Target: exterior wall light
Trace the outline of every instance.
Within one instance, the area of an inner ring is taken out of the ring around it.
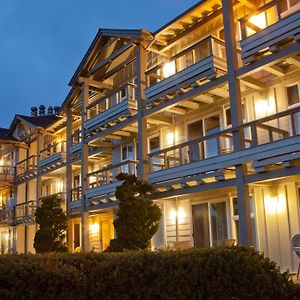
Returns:
[[[97,223],[91,223],[93,224],[89,224],[89,228],[91,236],[92,235],[97,235],[99,233],[100,229],[99,224]]]
[[[175,61],[173,61],[166,63],[163,67],[163,77],[166,78],[167,78],[175,74],[176,72],[176,68]]]

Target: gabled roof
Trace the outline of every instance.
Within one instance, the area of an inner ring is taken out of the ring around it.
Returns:
[[[16,139],[12,137],[9,133],[9,129],[5,128],[0,128],[0,141],[14,141],[15,143]]]
[[[45,129],[56,122],[62,118],[60,117],[55,115],[51,115],[39,116],[34,117],[23,115],[15,115],[14,119],[13,120],[9,129],[9,134],[13,134],[12,133],[18,121],[26,123],[31,127],[36,128],[36,127],[43,128]]]
[[[142,29],[99,29],[95,37],[83,58],[72,77],[69,83],[70,86],[73,86],[79,74],[83,69],[86,65],[89,59],[95,51],[97,51],[102,37],[111,37],[130,38],[137,39],[135,40],[142,39],[152,39],[152,35],[149,31]]]

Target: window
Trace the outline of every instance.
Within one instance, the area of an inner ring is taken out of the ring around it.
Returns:
[[[158,134],[157,136],[151,137],[149,139],[149,153],[151,153],[155,151],[160,149],[160,138]],[[152,159],[153,167],[153,171],[158,171],[162,169],[162,162],[160,158],[158,157],[153,157]]]
[[[126,146],[122,146],[121,151],[121,157],[122,161],[124,161],[133,160],[134,158],[133,146],[132,145],[128,145]],[[129,172],[133,170],[130,170],[130,165],[129,163],[122,166],[121,171],[124,173],[131,173]]]
[[[287,94],[288,107],[296,104],[300,102],[299,95],[299,89],[297,84],[295,85],[293,85],[286,88]]]

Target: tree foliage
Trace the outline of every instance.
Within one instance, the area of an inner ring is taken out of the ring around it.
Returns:
[[[135,250],[146,249],[149,245],[151,239],[158,229],[161,216],[161,209],[149,199],[152,189],[151,185],[144,181],[139,179],[134,175],[130,175],[122,173],[117,176],[117,179],[123,181],[122,185],[116,188],[116,197],[119,202],[119,208],[117,212],[117,219],[114,220],[114,225],[116,232],[117,238],[111,241],[108,251],[111,252],[118,252],[124,250]]]
[[[34,247],[37,253],[56,252],[66,252],[67,248],[65,242],[65,232],[67,228],[67,216],[63,211],[61,207],[62,200],[57,194],[52,196],[48,197],[43,200],[41,206],[37,208],[35,216],[36,216],[36,221],[39,225],[39,230],[36,232],[34,240]]]

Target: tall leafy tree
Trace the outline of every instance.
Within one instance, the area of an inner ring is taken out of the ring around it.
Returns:
[[[67,216],[63,211],[61,207],[62,200],[57,194],[52,196],[48,197],[43,200],[41,206],[37,208],[35,216],[36,216],[36,221],[39,225],[39,230],[36,232],[34,240],[34,247],[37,253],[56,252],[67,252],[67,247],[65,241],[65,232],[67,228]]]
[[[111,252],[117,252],[125,250],[135,250],[146,249],[149,245],[152,237],[158,229],[161,216],[161,209],[149,199],[152,189],[151,185],[144,181],[139,179],[134,175],[130,175],[122,173],[115,177],[119,180],[123,181],[122,185],[116,188],[116,197],[119,202],[119,208],[117,212],[117,217],[114,221],[114,225],[116,232],[117,238],[111,241],[108,251]]]

